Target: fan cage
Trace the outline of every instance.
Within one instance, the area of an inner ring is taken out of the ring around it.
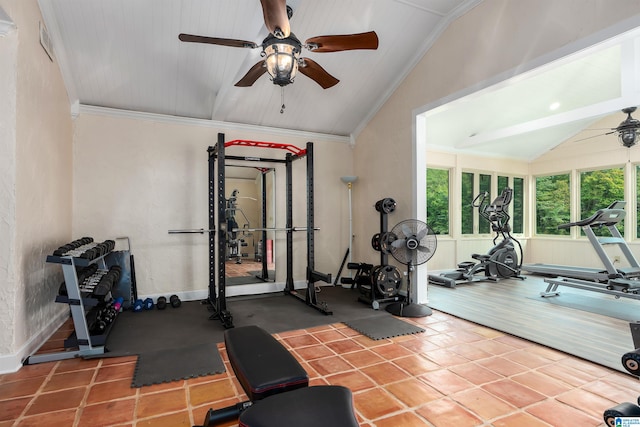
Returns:
[[[400,222],[391,229],[389,240],[392,240],[389,246],[391,254],[397,261],[403,264],[416,266],[427,262],[435,253],[437,246],[437,241],[435,232],[424,222],[416,219],[409,219]]]

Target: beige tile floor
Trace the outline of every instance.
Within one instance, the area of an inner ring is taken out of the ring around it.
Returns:
[[[308,372],[313,384],[342,384],[353,391],[355,411],[361,426],[392,427],[434,426],[441,427],[493,426],[497,427],[578,426],[603,426],[602,411],[624,401],[635,401],[640,392],[640,383],[636,378],[524,340],[436,311],[432,316],[407,320],[425,328],[424,333],[374,341],[340,323],[275,335],[296,357]],[[0,427],[35,426],[59,427],[82,426],[190,426],[202,423],[207,409],[226,406],[247,399],[230,369],[223,343],[219,347],[227,368],[227,373],[141,388],[130,388],[137,357],[107,358],[88,360],[73,359],[26,366],[16,373],[0,375]],[[44,349],[56,349],[69,332],[68,324],[53,337]]]

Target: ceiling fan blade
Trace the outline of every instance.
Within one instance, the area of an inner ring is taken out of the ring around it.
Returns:
[[[391,246],[396,248],[400,248],[406,245],[406,240],[404,239],[398,239],[391,242]]]
[[[310,78],[320,85],[323,89],[327,89],[337,84],[340,81],[331,75],[318,64],[314,61],[310,59],[306,58],[302,58],[301,62],[299,66],[299,71],[303,74]]]
[[[253,66],[234,86],[241,87],[249,87],[253,85],[257,79],[263,75],[267,71],[265,66],[264,61],[260,61]]]
[[[610,135],[616,132],[616,130],[612,130],[614,131],[604,133],[602,134],[594,135],[576,140],[573,142],[578,142],[590,139],[599,137],[604,136]]]
[[[203,36],[180,33],[178,39],[184,42],[189,42],[210,44],[226,46],[230,47],[249,48],[255,48],[259,47],[256,43],[249,41],[240,40],[234,39],[218,38]]]
[[[289,18],[287,13],[286,0],[261,0],[265,24],[270,33],[273,34],[276,38],[283,39],[289,37],[290,33],[290,29]]]
[[[375,31],[371,31],[363,33],[344,35],[317,36],[306,40],[305,44],[308,49],[314,52],[331,52],[362,49],[369,49],[373,50],[377,49],[379,44],[378,37]]]

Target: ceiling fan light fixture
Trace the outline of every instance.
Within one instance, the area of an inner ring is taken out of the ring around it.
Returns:
[[[628,148],[633,146],[636,144],[637,140],[640,135],[640,129],[626,129],[619,131],[618,136],[620,142],[623,146]]]
[[[285,86],[293,82],[298,70],[299,56],[301,52],[301,43],[292,34],[287,39],[279,39],[272,36],[268,37],[263,43],[263,53],[267,70],[274,83],[280,86]]]
[[[628,148],[634,146],[640,136],[640,120],[635,119],[631,115],[636,109],[636,107],[631,107],[621,110],[628,115],[626,119],[616,128],[618,132],[618,137],[620,142],[623,146]]]

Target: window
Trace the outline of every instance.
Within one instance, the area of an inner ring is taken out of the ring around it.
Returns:
[[[472,202],[475,196],[474,193],[474,173],[463,172],[461,178],[462,187],[461,188],[461,234],[473,234],[473,227],[474,209],[472,205]]]
[[[481,174],[479,176],[479,194],[486,192],[487,194],[485,199],[485,203],[488,204],[493,200],[491,193],[491,175]],[[491,233],[491,224],[487,221],[481,219],[479,223],[478,232],[481,234],[487,234]],[[477,201],[480,202],[480,200]]]
[[[582,172],[580,174],[580,219],[586,218],[590,216],[599,209],[605,208],[615,201],[624,200],[624,172],[622,168],[612,168]],[[595,234],[599,236],[610,236],[609,231],[604,228],[594,228]],[[624,223],[619,223],[617,226],[620,232],[624,235]]]
[[[536,177],[536,234],[564,235],[569,235],[569,229],[557,229],[558,224],[566,223],[570,221],[570,174],[564,174],[560,175],[556,175]]]
[[[437,234],[449,234],[449,170],[443,169],[428,168],[426,176],[427,206],[427,221],[431,229]]]
[[[524,233],[524,178],[513,177],[513,197],[512,204],[513,208],[512,225],[512,229],[514,233]]]
[[[524,179],[519,177],[513,177],[511,185],[509,177],[505,176],[498,176],[497,182],[498,184],[497,190],[500,195],[504,189],[508,187],[512,188],[513,194],[511,205],[512,206],[511,228],[514,233],[524,233]]]

